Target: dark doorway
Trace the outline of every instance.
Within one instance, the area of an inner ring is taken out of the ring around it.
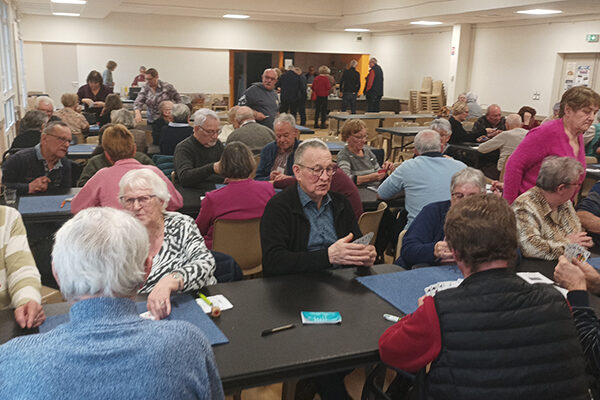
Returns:
[[[235,52],[234,59],[234,104],[237,104],[237,101],[245,89],[255,82],[260,82],[263,71],[272,66],[272,53],[260,52]]]

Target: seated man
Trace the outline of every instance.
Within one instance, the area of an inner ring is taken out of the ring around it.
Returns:
[[[522,120],[519,114],[511,114],[507,116],[505,124],[507,130],[500,133],[491,139],[479,145],[477,150],[481,153],[489,153],[500,148],[500,154],[497,165],[497,169],[501,172],[504,168],[506,161],[523,139],[528,132],[527,130],[522,128]]]
[[[505,123],[505,118],[502,116],[501,109],[497,104],[492,104],[486,109],[486,114],[478,118],[475,122],[470,133],[479,141],[486,140],[485,138],[492,138],[497,135],[502,131],[506,130]]]
[[[247,145],[255,155],[259,155],[264,147],[275,140],[275,136],[272,130],[269,128],[256,122],[254,118],[254,112],[250,107],[244,106],[240,106],[236,112],[235,119],[239,127],[232,132],[228,137],[226,143],[228,144],[234,141],[239,141]]]
[[[508,269],[517,256],[517,235],[515,217],[509,205],[500,197],[490,194],[471,196],[451,207],[446,218],[445,227],[446,241],[465,279],[458,287],[438,292],[435,297],[425,296],[419,299],[419,308],[385,331],[379,341],[380,356],[383,362],[401,370],[415,372],[432,363],[424,382],[428,399],[567,399],[587,399],[587,384],[581,350],[567,303],[560,293],[549,285],[529,284]]]
[[[182,141],[176,146],[174,156],[174,165],[178,180],[183,187],[204,188],[214,187],[214,183],[223,183],[223,177],[219,175],[219,161],[224,148],[224,145],[217,139],[220,132],[220,123],[218,115],[214,111],[207,109],[199,109],[194,115],[194,122],[193,135]]]
[[[43,130],[40,143],[34,147],[22,150],[9,157],[2,166],[3,174],[3,182],[7,187],[16,189],[19,195],[44,192],[53,187],[60,187],[67,188],[72,186],[71,161],[66,157],[72,137],[71,129],[64,122],[54,122],[48,124]]]
[[[568,291],[567,298],[570,304],[576,327],[586,360],[587,370],[597,379],[591,388],[594,399],[600,396],[600,322],[591,306],[588,291],[596,295],[600,294],[600,275],[596,269],[586,262],[582,263],[575,259],[570,261],[564,256],[560,256],[554,272],[555,281]]]
[[[48,333],[18,337],[0,347],[0,398],[68,398],[73,399],[96,398],[134,398],[163,399],[172,398],[223,399],[223,392],[210,345],[200,329],[184,321],[153,321],[140,318],[133,299],[150,271],[152,259],[149,255],[149,240],[146,228],[131,215],[108,207],[87,209],[65,223],[57,233],[53,253],[53,270],[64,298],[72,304],[68,321]]]
[[[19,132],[11,144],[11,149],[27,148],[32,147],[40,143],[41,133],[48,120],[47,116],[43,111],[33,110],[27,112],[19,122]]]
[[[384,200],[390,199],[405,191],[405,207],[408,213],[408,220],[406,230],[424,206],[432,202],[450,200],[450,182],[453,175],[467,166],[462,162],[442,156],[440,137],[438,133],[432,130],[424,130],[415,135],[414,146],[418,157],[406,161],[399,165],[394,171],[378,188],[378,196]]]
[[[13,308],[15,319],[21,328],[36,328],[45,321],[45,314],[40,304],[41,300],[40,290],[41,286],[40,275],[29,247],[26,230],[20,215],[16,208],[0,206],[0,220],[2,224],[0,228],[0,241],[5,249],[3,255],[0,259],[0,309]]]
[[[452,135],[452,127],[450,123],[447,119],[443,118],[436,118],[431,122],[430,129],[436,131],[440,135],[440,139],[442,146],[442,154],[446,151],[448,143]]]
[[[449,200],[431,203],[425,206],[417,216],[407,231],[402,242],[401,256],[396,262],[399,266],[411,267],[418,264],[432,265],[456,262],[445,241],[444,226],[447,213],[451,206],[469,196],[486,193],[486,182],[485,177],[481,171],[468,167],[452,175],[450,186],[451,199]]]
[[[133,136],[124,125],[117,124],[105,129],[102,139],[104,155],[113,166],[101,169],[92,176],[72,200],[71,211],[74,215],[85,208],[94,207],[111,207],[119,209],[124,209],[119,199],[119,183],[122,177],[128,172],[135,169],[149,169],[155,172],[167,185],[170,199],[166,209],[170,211],[178,210],[183,204],[182,197],[173,184],[157,167],[150,165],[144,165],[135,159],[136,148]]]
[[[344,196],[330,191],[331,177],[334,171],[331,155],[325,143],[316,138],[302,143],[297,149],[293,169],[298,184],[290,186],[280,193],[275,195],[267,204],[261,222],[261,239],[263,258],[263,273],[267,276],[314,271],[331,268],[334,264],[372,266],[376,256],[375,247],[349,243],[361,236],[352,207]]]
[[[581,224],[573,207],[571,200],[579,189],[578,180],[584,169],[578,161],[569,157],[548,156],[542,163],[535,186],[521,195],[514,201],[513,206],[516,215],[519,232],[519,241],[523,256],[551,260],[555,260],[564,253],[565,247],[571,243],[575,243],[590,248],[593,244],[592,239],[582,229]]]
[[[590,190],[587,197],[580,200],[576,207],[577,215],[581,223],[583,230],[588,232],[596,244],[600,244],[600,182],[597,182]]]
[[[167,155],[173,155],[177,144],[189,137],[193,134],[193,127],[189,124],[190,110],[188,106],[184,104],[174,104],[171,113],[173,121],[168,123],[168,125],[161,128],[160,135],[160,154]]]
[[[274,129],[276,141],[266,145],[262,150],[260,154],[260,161],[256,173],[255,180],[276,180],[286,178],[293,175],[294,153],[299,144],[299,133],[295,126],[295,118],[291,114],[281,113],[275,120],[274,125]]]
[[[62,120],[58,116],[54,115],[55,106],[54,108],[54,101],[50,97],[46,96],[38,96],[35,100],[35,110],[37,110],[45,113],[48,118],[48,122],[59,122]]]

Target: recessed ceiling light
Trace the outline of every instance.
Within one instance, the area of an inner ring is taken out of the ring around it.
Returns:
[[[421,20],[423,21],[416,21],[410,22],[410,24],[417,25],[423,25],[428,26],[439,25],[443,24],[442,22],[434,21],[425,21]]]
[[[250,17],[251,16],[246,15],[236,14],[226,14],[222,16],[224,17],[222,18],[237,19],[246,19]]]
[[[58,16],[62,16],[79,17],[80,15],[80,13],[76,13],[60,12],[53,12],[53,15]]]
[[[370,29],[362,28],[348,28],[343,30],[350,32],[370,32]]]
[[[543,15],[558,14],[563,12],[560,10],[540,9],[530,9],[532,10],[527,10],[517,11],[516,13],[532,15]]]
[[[83,5],[87,3],[87,1],[85,0],[51,0],[52,3],[69,4]]]

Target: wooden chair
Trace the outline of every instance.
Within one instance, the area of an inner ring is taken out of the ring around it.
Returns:
[[[422,110],[426,110],[433,113],[436,113],[440,111],[441,107],[445,105],[445,98],[443,82],[440,80],[435,80],[432,84],[430,93],[426,94],[421,93],[421,100]]]
[[[474,122],[472,121],[465,121],[461,123],[463,124],[462,125],[466,132],[471,132],[472,129],[474,125]]]
[[[221,252],[230,255],[241,267],[244,276],[259,276],[262,272],[262,254],[260,238],[260,218],[245,220],[216,220],[213,232],[213,243],[212,250]]]
[[[398,153],[400,154],[400,158],[403,162],[404,158],[403,153],[398,152],[396,151],[403,148],[406,150],[407,148],[412,149],[412,143],[414,142],[406,142],[411,139],[404,138],[404,143],[402,137],[396,135],[392,135],[391,146],[391,153],[388,157],[389,161],[396,162],[396,154]],[[407,127],[420,126],[417,122],[406,122],[402,121],[400,122],[396,122],[393,126],[402,127]]]
[[[328,135],[337,135],[341,129],[343,125],[342,121],[336,119],[331,117],[333,115],[345,115],[349,114],[348,112],[334,111],[333,111],[328,114],[329,119],[328,117],[329,126]]]
[[[420,126],[430,125],[430,124],[433,120],[433,118],[427,117],[418,117],[420,118],[415,118],[415,123],[419,125]]]
[[[394,261],[396,260],[400,257],[402,245],[403,238],[405,235],[407,231],[406,229],[399,234],[398,239],[395,255],[395,257]]]
[[[379,126],[379,119],[363,119],[367,127],[367,132],[368,136],[367,140],[367,144],[373,147],[381,148],[380,145],[380,135],[376,130]]]
[[[379,227],[383,214],[388,205],[384,202],[381,202],[378,206],[376,211],[365,212],[359,217],[358,224],[363,235],[370,232],[374,232],[374,236],[371,240],[370,244],[374,244],[376,240]]]
[[[46,286],[42,286],[40,291],[41,297],[41,304],[51,304],[60,303],[65,301],[62,296],[60,291],[56,289]]]

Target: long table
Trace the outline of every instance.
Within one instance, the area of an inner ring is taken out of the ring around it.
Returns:
[[[355,280],[355,276],[401,271],[400,267],[392,265],[382,265],[369,268],[362,267],[250,280],[219,284],[205,288],[206,295],[223,294],[232,302],[235,308],[223,312],[215,322],[231,342],[213,348],[224,389],[229,394],[244,388],[264,385],[291,379],[356,368],[372,364],[379,360],[378,341],[380,336],[391,324],[382,317],[383,313],[399,314],[396,309]],[[340,325],[301,325],[300,311],[339,311],[343,317]],[[11,310],[0,311],[0,344],[18,335],[37,332],[22,330],[16,325]],[[64,303],[43,306],[47,315],[55,315],[67,312],[69,305]],[[262,337],[260,333],[264,330],[295,322],[296,328]]]
[[[427,127],[421,126],[414,126],[412,127],[381,127],[376,129],[377,132],[385,133],[389,133],[394,136],[397,136],[401,138],[401,144],[400,151],[405,151],[406,147],[409,143],[405,143],[405,137],[412,137],[416,136],[418,132],[422,130],[427,129]],[[391,143],[388,147],[388,154],[391,147]]]

